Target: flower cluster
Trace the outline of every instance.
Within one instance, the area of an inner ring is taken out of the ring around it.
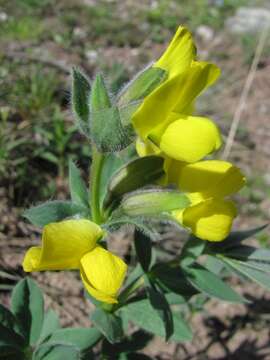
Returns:
[[[96,243],[104,234],[101,228],[96,224],[88,220],[81,219],[79,220],[68,220],[56,223],[52,223],[44,227],[41,247],[33,247],[28,250],[23,261],[23,267],[25,272],[51,270],[70,270],[79,269],[83,283],[88,292],[95,298],[103,302],[110,303],[115,303],[118,291],[121,286],[126,274],[127,266],[122,260]]]
[[[139,156],[154,155],[161,157],[164,175],[158,182],[165,187],[173,186],[186,194],[189,200],[189,206],[170,210],[171,217],[188,229],[199,238],[210,241],[220,241],[225,239],[228,235],[237,212],[234,203],[227,198],[238,191],[245,183],[245,179],[240,170],[229,162],[211,159],[210,156],[221,147],[222,141],[220,131],[214,122],[207,118],[194,115],[195,101],[197,96],[216,81],[221,72],[215,65],[197,60],[195,48],[190,32],[185,27],[179,27],[174,37],[165,52],[152,68],[160,69],[166,73],[166,78],[154,90],[147,93],[143,100],[131,115],[131,123],[137,136],[136,147]],[[94,298],[107,303],[116,303],[118,293],[127,272],[127,266],[121,259],[104,248],[100,242],[106,235],[102,229],[103,223],[111,216],[110,209],[105,212],[109,216],[100,213],[100,199],[95,191],[96,183],[100,178],[100,174],[93,180],[92,215],[91,221],[82,217],[49,223],[44,228],[42,236],[42,246],[30,248],[24,258],[23,267],[26,272],[50,270],[79,270],[85,287]],[[101,121],[106,114],[120,132],[126,129],[118,123],[119,109],[112,106],[102,79],[98,78],[93,87],[92,109],[96,105],[97,110],[94,114],[98,122],[92,126],[93,135],[103,131]],[[108,144],[98,147],[93,153],[97,160],[93,169],[99,170],[102,165],[102,150],[110,148]],[[88,122],[89,111],[86,105],[84,114],[80,107],[79,111]],[[88,89],[85,78],[82,80],[83,88]],[[110,130],[109,128],[103,138],[107,140]],[[139,203],[135,195],[133,206]],[[124,171],[120,177],[125,176],[129,171]],[[107,112],[98,113],[105,108]],[[113,204],[120,203],[118,198]],[[78,91],[78,97],[84,92]],[[80,98],[78,104],[82,103]]]
[[[182,191],[187,192],[191,203],[189,207],[180,211],[174,211],[173,214],[180,223],[191,230],[198,237],[205,240],[214,241],[224,240],[231,230],[232,223],[237,213],[235,206],[232,201],[226,199],[226,197],[238,191],[245,183],[245,179],[240,170],[229,162],[214,160],[201,160],[220,148],[222,141],[218,128],[212,120],[206,118],[193,115],[195,98],[204,90],[216,81],[220,73],[219,69],[213,64],[196,60],[195,48],[191,35],[185,27],[179,27],[167,50],[154,65],[166,71],[168,75],[167,79],[153,92],[148,96],[133,117],[133,124],[139,136],[137,143],[137,151],[140,156],[152,154],[158,154],[165,158],[164,169],[167,177],[163,180],[163,185],[174,184]]]

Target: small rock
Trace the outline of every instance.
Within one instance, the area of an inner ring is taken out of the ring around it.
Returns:
[[[196,35],[202,39],[202,41],[207,42],[212,41],[214,37],[214,30],[210,27],[205,25],[201,25],[197,28],[196,33]]]
[[[98,52],[95,50],[87,50],[85,54],[85,55],[88,60],[90,64],[95,64],[97,62],[98,56]]]
[[[73,31],[73,34],[75,38],[80,39],[85,39],[87,35],[87,34],[85,30],[79,27],[75,27]]]
[[[263,177],[263,179],[266,185],[270,186],[270,173],[266,173]]]
[[[0,12],[0,22],[4,22],[7,21],[8,17],[8,15],[4,12]]]
[[[227,19],[226,23],[226,27],[230,32],[235,33],[241,34],[248,33],[255,33],[261,31],[265,27],[270,25],[270,10],[264,8],[254,7],[250,8],[246,7],[240,7],[234,16]]]

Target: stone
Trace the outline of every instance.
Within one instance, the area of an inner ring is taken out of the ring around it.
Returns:
[[[204,25],[200,25],[196,30],[196,35],[200,38],[205,42],[209,42],[213,40],[214,36],[214,31],[211,27]]]
[[[95,50],[87,50],[85,54],[86,57],[91,65],[96,64],[96,63],[98,59],[98,52]]]
[[[8,17],[8,15],[4,12],[0,12],[0,22],[4,22],[7,21]]]
[[[236,12],[234,16],[227,19],[225,23],[227,30],[233,33],[239,34],[252,33],[256,33],[260,31],[267,26],[270,27],[270,10],[262,7],[240,7]]]

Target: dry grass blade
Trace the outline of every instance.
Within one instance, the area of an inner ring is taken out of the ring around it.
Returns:
[[[234,142],[235,137],[241,118],[241,116],[245,107],[248,95],[255,77],[257,69],[267,38],[268,33],[269,31],[270,25],[267,25],[262,31],[259,38],[253,60],[248,74],[240,97],[239,103],[236,109],[229,132],[224,150],[222,156],[224,160],[228,159]]]

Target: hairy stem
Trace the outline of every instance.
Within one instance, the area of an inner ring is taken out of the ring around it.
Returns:
[[[90,173],[90,203],[92,214],[92,218],[94,222],[98,224],[102,223],[102,216],[100,208],[100,188],[101,174],[104,158],[103,154],[99,153],[95,147],[93,145],[92,162]]]

